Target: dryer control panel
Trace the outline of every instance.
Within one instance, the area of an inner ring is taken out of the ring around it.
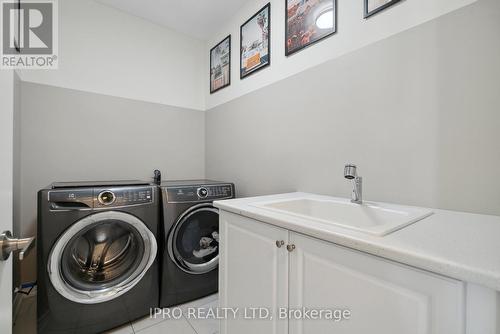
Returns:
[[[229,199],[234,197],[234,184],[214,184],[212,185],[172,186],[166,188],[167,196],[167,201],[170,203],[179,203],[202,202],[206,202],[223,199]]]

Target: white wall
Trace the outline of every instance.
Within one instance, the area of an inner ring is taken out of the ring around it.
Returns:
[[[13,128],[14,96],[14,78],[12,70],[0,70],[0,232],[8,230],[12,231],[13,227],[12,221],[13,211]],[[0,298],[2,298],[0,305],[0,332],[8,334],[12,333],[12,306],[10,302],[12,299],[12,261],[13,255],[6,261],[0,263]]]
[[[380,14],[372,17],[367,20],[363,20],[363,0],[338,0],[338,33],[325,40],[287,58],[284,51],[285,37],[285,0],[271,0],[271,66],[243,80],[239,79],[239,26],[269,1],[265,0],[249,1],[231,21],[223,24],[220,32],[211,38],[206,45],[205,61],[208,70],[209,57],[209,50],[231,32],[232,38],[232,69],[231,86],[210,95],[208,86],[209,78],[209,70],[204,71],[205,78],[206,109],[213,107],[309,68],[405,30],[423,23],[476,1],[477,0],[405,0]]]
[[[13,135],[14,139],[13,142],[13,235],[20,237],[30,237],[34,235],[24,234],[21,231],[21,225],[20,221],[21,211],[20,188],[21,180],[21,126],[20,122],[21,112],[21,86],[22,84],[17,73],[14,73],[14,98]],[[20,263],[14,257],[13,265],[14,263],[14,286],[19,286],[20,280]]]
[[[500,215],[500,37],[500,2],[496,0],[480,0],[472,5],[292,76],[212,109],[206,113],[206,177],[234,181],[239,197],[295,191],[300,191],[349,197],[352,189],[350,183],[342,177],[344,164],[350,162],[358,164],[358,171],[363,178],[365,199],[455,210]]]
[[[204,63],[204,42],[173,31],[142,19],[90,0],[59,0],[59,70],[20,71],[21,80],[103,94],[194,109],[204,109],[204,89],[206,85],[201,84],[205,69]]]
[[[284,54],[284,24],[285,0],[272,0],[272,66],[243,80],[239,80],[239,26],[265,4],[267,0],[250,1],[228,22],[222,22],[220,31],[207,41],[199,40],[91,0],[60,0],[59,5],[59,47],[60,53],[58,70],[19,71],[20,80],[97,93],[200,110],[208,109],[304,70],[410,28],[471,3],[477,0],[405,0],[388,10],[367,20],[363,19],[363,0],[338,1],[338,34],[287,58]],[[211,95],[209,91],[209,49],[231,32],[232,38],[232,86]]]

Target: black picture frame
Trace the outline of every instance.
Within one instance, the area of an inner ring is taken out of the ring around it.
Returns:
[[[210,50],[209,74],[209,80],[210,94],[213,94],[218,91],[231,85],[231,47],[232,49],[231,42],[231,35],[228,35],[228,36],[218,43]],[[228,40],[229,45],[229,49],[228,56],[229,60],[228,65],[228,82],[214,89],[213,90],[212,79],[212,69],[213,51]]]
[[[271,3],[269,2],[263,7],[259,10],[250,18],[246,21],[240,26],[240,70],[239,68],[240,75],[240,79],[243,79],[271,65]],[[267,11],[268,22],[267,43],[268,53],[267,60],[265,63],[258,66],[243,74],[243,28],[257,17],[261,12]]]
[[[371,0],[364,0],[364,18],[366,19],[390,7],[402,1],[400,0],[392,0],[389,2],[383,5],[382,5],[371,11],[369,11],[369,1]]]
[[[334,13],[334,24],[330,31],[326,34],[319,38],[313,41],[291,50],[289,48],[289,43],[288,38],[289,33],[288,2],[289,0],[285,0],[285,56],[290,56],[298,52],[330,37],[337,33],[338,11],[337,0],[329,0],[332,2],[332,6]]]

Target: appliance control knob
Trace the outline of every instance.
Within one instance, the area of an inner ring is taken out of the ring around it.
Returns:
[[[111,191],[105,190],[107,191],[102,191],[98,196],[98,200],[101,205],[105,205],[105,206],[113,204],[115,202],[116,198],[115,194]]]
[[[201,187],[197,189],[197,194],[199,198],[206,198],[208,195],[208,190],[206,189],[207,188]]]

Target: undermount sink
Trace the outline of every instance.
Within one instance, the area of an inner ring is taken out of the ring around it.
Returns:
[[[383,236],[430,216],[433,212],[428,209],[398,205],[370,202],[363,202],[363,204],[355,204],[346,199],[324,199],[302,198],[296,198],[288,200],[283,200],[268,202],[254,203],[253,206],[307,219],[326,224],[331,224],[346,228],[379,236]]]

